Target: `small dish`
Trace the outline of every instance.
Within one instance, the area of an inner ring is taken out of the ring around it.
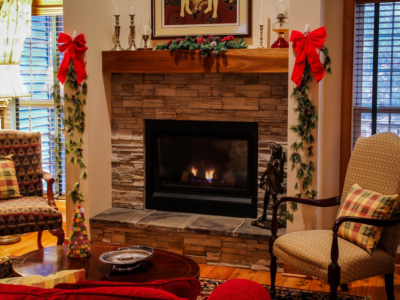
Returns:
[[[150,247],[142,245],[138,245],[136,246],[132,246],[121,248],[116,251],[112,251],[108,252],[102,254],[99,258],[102,262],[113,265],[113,270],[120,272],[128,272],[135,269],[139,267],[141,262],[145,261],[151,258],[154,254],[154,249]]]

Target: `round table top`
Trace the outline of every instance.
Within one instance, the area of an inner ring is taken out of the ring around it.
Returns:
[[[99,260],[100,255],[109,251],[117,250],[128,245],[102,244],[91,244],[91,256],[87,258],[75,259],[68,258],[66,255],[68,246],[57,246],[40,249],[30,252],[16,259],[13,264],[13,270],[16,275],[23,276],[38,275],[45,276],[59,271],[85,269],[86,271],[85,279],[92,281],[106,281],[125,282],[144,283],[159,280],[170,280],[184,278],[199,278],[200,269],[198,264],[191,259],[181,255],[166,251],[155,249],[153,257],[143,263],[136,269],[128,273],[124,273],[113,271],[111,265],[104,263]]]

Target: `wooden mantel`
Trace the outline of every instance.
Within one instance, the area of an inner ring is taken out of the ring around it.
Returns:
[[[200,51],[187,51],[183,50],[177,51],[125,51],[121,52],[117,51],[103,51],[102,56],[102,64],[103,72],[108,73],[288,73],[288,49],[229,49],[227,52],[218,56],[212,55],[206,58],[202,57]]]

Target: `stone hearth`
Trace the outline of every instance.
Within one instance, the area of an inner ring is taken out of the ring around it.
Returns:
[[[269,250],[269,239],[270,231],[250,226],[251,219],[202,215],[148,210],[141,210],[121,208],[112,208],[90,219],[92,242],[116,243],[133,245],[138,244],[147,245],[157,249],[166,250],[187,256],[199,263],[212,265],[229,266],[269,271],[270,259]],[[279,272],[283,272],[283,264],[278,261]],[[279,229],[278,234],[279,236],[285,233],[286,229]]]
[[[205,121],[259,122],[259,177],[264,170],[269,159],[270,150],[265,143],[270,142],[278,142],[286,148],[287,138],[288,78],[286,73],[266,74],[221,74],[204,73],[200,74],[113,74],[112,81],[112,207],[144,209],[144,187],[145,183],[144,164],[144,119],[151,119],[192,120]],[[263,192],[259,190],[259,201],[261,206]]]

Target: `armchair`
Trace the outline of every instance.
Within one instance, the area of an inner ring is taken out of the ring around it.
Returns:
[[[277,257],[291,266],[308,275],[313,276],[328,283],[331,291],[330,300],[337,300],[337,292],[339,285],[345,292],[348,288],[346,283],[380,275],[385,275],[387,300],[394,300],[394,277],[396,253],[400,238],[400,203],[397,202],[390,220],[381,220],[358,217],[340,217],[334,222],[332,230],[314,230],[294,232],[277,237],[278,223],[277,211],[280,204],[289,201],[320,207],[329,207],[343,204],[352,185],[356,183],[366,189],[372,190],[385,195],[391,195],[400,193],[400,139],[395,133],[385,132],[366,138],[360,138],[356,144],[349,163],[342,196],[332,198],[324,200],[314,200],[285,197],[278,200],[273,206],[273,213],[271,229],[272,235],[269,246],[269,251],[271,255],[271,298],[275,299],[275,281],[277,269]],[[385,228],[382,234],[377,247],[370,255],[360,247],[347,240],[338,237],[339,226],[345,222],[356,222]]]
[[[0,202],[0,236],[20,234],[34,232],[38,232],[38,238],[37,242],[38,248],[43,248],[41,241],[42,232],[47,230],[53,235],[57,237],[57,245],[63,245],[65,236],[62,226],[62,215],[59,211],[54,200],[53,189],[53,185],[55,181],[49,173],[42,171],[41,136],[39,132],[27,132],[12,130],[0,130],[0,156],[13,155],[20,192],[22,198],[2,200]],[[42,179],[46,181],[47,185],[47,195],[48,199],[43,198],[43,190]]]

